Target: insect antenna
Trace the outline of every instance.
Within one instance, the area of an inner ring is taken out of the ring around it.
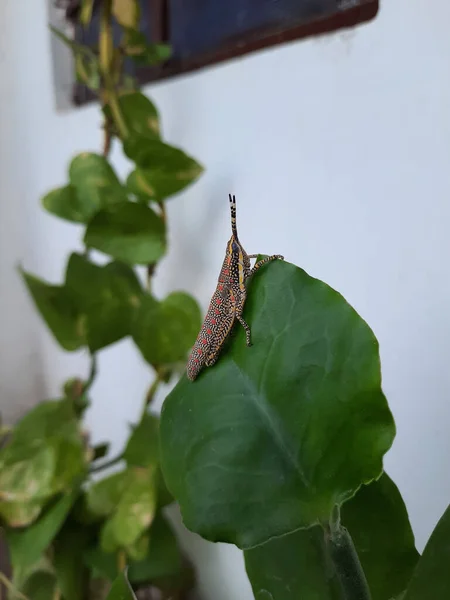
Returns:
[[[231,215],[231,219],[232,233],[236,240],[238,239],[238,236],[236,224],[236,204],[235,195],[233,195],[229,194],[229,198]]]

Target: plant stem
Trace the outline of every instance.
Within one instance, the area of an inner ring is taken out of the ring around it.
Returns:
[[[12,595],[23,600],[29,600],[26,596],[17,590],[9,579],[1,572],[0,573],[0,583],[3,584]]]
[[[123,572],[125,570],[126,566],[126,555],[124,550],[119,550],[117,560],[118,568],[119,572]]]
[[[92,353],[91,358],[91,364],[90,371],[88,379],[85,384],[83,389],[83,393],[87,393],[91,387],[96,377],[97,373],[97,362],[96,355]]]
[[[149,406],[152,402],[157,391],[162,381],[158,373],[156,377],[152,383],[146,395],[143,408],[141,418],[141,422],[145,415]]]
[[[91,467],[89,470],[90,474],[103,471],[103,470],[115,465],[119,463],[122,459],[122,453],[114,458],[99,465]]]
[[[344,600],[371,600],[371,596],[365,575],[351,537],[347,529],[339,524],[339,515],[338,511],[333,516],[333,521],[330,525],[327,537],[327,541],[332,559],[335,567],[337,576],[340,582]]]
[[[110,108],[114,121],[119,132],[120,138],[125,139],[128,135],[128,128],[122,114],[114,84],[114,80],[112,71],[113,67],[113,39],[111,22],[112,14],[112,0],[103,0],[99,37],[99,43],[100,67],[101,67],[106,95],[106,101]]]

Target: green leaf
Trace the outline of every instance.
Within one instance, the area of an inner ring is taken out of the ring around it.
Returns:
[[[75,53],[75,72],[77,81],[85,85],[92,90],[99,90],[101,85],[101,72],[99,60],[95,57],[94,57],[80,53]]]
[[[69,400],[43,402],[26,414],[14,429],[10,441],[0,450],[0,512],[9,524],[16,527],[27,525],[37,517],[41,509],[50,497],[61,491],[69,489],[73,483],[85,470],[86,461],[84,444],[79,423]]]
[[[113,0],[112,7],[112,12],[114,17],[120,25],[126,28],[136,28],[139,22],[140,16],[140,9],[138,0]]]
[[[194,343],[201,325],[201,313],[198,303],[188,294],[181,292],[173,292],[163,302],[158,302],[148,294],[144,297],[133,324],[133,338],[146,361],[156,367],[162,365],[170,364],[186,360],[187,353]]]
[[[158,465],[159,459],[159,454],[158,450],[159,440],[159,418],[147,412],[143,417],[138,425],[134,428],[122,456],[129,466],[145,467]]]
[[[113,513],[128,484],[129,476],[129,471],[125,470],[113,474],[97,482],[89,487],[86,496],[86,508],[93,516],[100,517],[107,517]]]
[[[422,556],[418,563],[408,587],[404,600],[442,600],[448,597],[450,586],[450,572],[449,568],[450,556],[450,505],[437,524],[426,546]]]
[[[85,335],[83,318],[72,298],[64,287],[49,284],[22,270],[21,274],[34,301],[36,307],[56,340],[62,348],[68,351],[75,351],[85,344]]]
[[[379,480],[361,488],[353,498],[343,505],[341,513],[342,523],[350,532],[370,588],[372,600],[387,600],[397,595],[406,587],[419,557],[414,545],[414,539],[405,506],[396,486],[387,475],[383,474]],[[246,568],[252,585],[255,598],[265,598],[264,593],[270,593],[272,600],[289,600],[293,598],[329,600],[340,600],[341,596],[328,547],[325,542],[323,530],[319,525],[306,530],[300,530],[273,540],[245,552]]]
[[[119,103],[122,115],[126,122],[129,131],[151,139],[158,138],[160,133],[159,117],[158,112],[155,106],[145,95],[140,92],[122,94],[119,98]]]
[[[42,199],[43,207],[49,212],[59,217],[71,222],[82,223],[87,223],[93,214],[93,209],[88,197],[78,195],[74,186],[69,184],[63,187],[56,188],[45,195]]]
[[[112,552],[133,545],[149,526],[153,520],[156,509],[156,491],[154,471],[149,469],[134,468],[130,470],[126,488],[121,496],[114,512],[104,525],[101,532],[101,547],[106,552]]]
[[[129,266],[114,262],[102,267],[94,264],[79,254],[73,253],[70,257],[67,268],[66,279],[66,285],[80,310],[85,316],[85,324],[87,340],[91,353],[118,341],[131,333],[131,325],[142,295],[142,291],[139,281],[134,272]]]
[[[99,546],[93,546],[84,553],[83,561],[92,572],[93,577],[105,578],[109,581],[113,581],[118,575],[118,567],[117,554],[113,552],[109,553],[104,552]]]
[[[124,141],[124,150],[126,155],[138,165],[137,173],[127,181],[128,188],[134,186],[137,181],[143,180],[146,184],[141,186],[151,192],[149,196],[161,200],[179,192],[192,183],[202,174],[203,168],[199,163],[179,149],[169,145],[157,139],[151,139],[142,135],[132,135]]]
[[[69,168],[69,177],[71,185],[75,188],[78,197],[83,205],[84,209],[83,213],[86,217],[85,223],[88,223],[93,216],[102,208],[107,208],[116,204],[121,203],[127,200],[127,193],[125,188],[121,184],[116,174],[106,158],[99,154],[87,152],[83,152],[72,159]]]
[[[48,572],[42,571],[38,571],[31,576],[24,585],[22,592],[25,597],[31,600],[53,600],[56,598],[57,588],[57,582],[55,576]],[[14,596],[15,598],[19,596]]]
[[[15,573],[20,579],[20,572],[24,571],[31,565],[37,561],[50,544],[60,529],[73,505],[80,491],[75,487],[70,493],[64,495],[50,506],[34,524],[22,530],[9,530],[6,535],[10,551],[11,561],[16,573]]]
[[[367,486],[362,486],[356,495],[342,506],[341,514],[342,522],[350,532],[369,585],[372,595],[372,600],[384,600],[397,596],[406,588],[420,556],[415,547],[414,536],[409,521],[405,504],[395,483],[384,473],[380,479]]]
[[[304,600],[342,600],[339,585],[334,573],[334,568],[328,555],[322,527],[315,526],[309,529],[302,530],[274,539],[253,549],[245,551],[245,562],[247,573],[251,583],[255,600],[291,600],[298,598]]]
[[[97,213],[88,226],[85,235],[85,242],[87,246],[94,248],[112,256],[117,259],[132,264],[147,264],[155,262],[164,255],[166,248],[166,240],[164,222],[151,209],[142,204],[128,202],[113,206]]]
[[[64,600],[85,600],[87,584],[88,583],[86,570],[84,566],[83,553],[89,541],[89,530],[70,523],[66,523],[62,530],[56,538],[54,546],[54,557],[53,561],[59,589],[62,593]]]
[[[328,519],[333,507],[351,497],[362,482],[368,482],[381,475],[383,454],[391,447],[396,428],[381,388],[380,364],[377,340],[369,327],[337,292],[293,265],[278,261],[258,271],[250,285],[244,317],[252,329],[253,347],[246,347],[244,330],[240,326],[228,352],[223,353],[216,365],[191,382],[184,376],[164,402],[160,426],[162,467],[168,488],[180,504],[186,526],[208,540],[230,542],[242,548],[252,547],[269,539]]]
[[[179,574],[182,568],[182,559],[176,538],[169,524],[161,512],[157,513],[150,529],[145,556],[142,560],[130,562],[129,571],[129,579],[134,584],[144,583],[156,580],[165,577],[172,577]]]
[[[114,582],[108,595],[106,600],[136,600],[136,596],[134,594],[125,574],[121,573]]]
[[[98,89],[100,85],[100,68],[98,58],[91,48],[80,44],[71,39],[54,27],[50,26],[51,31],[71,50],[75,59],[75,71],[78,80],[94,90]],[[88,16],[87,11],[90,8],[81,8],[84,13],[84,19]],[[88,3],[92,0],[84,0]]]
[[[12,527],[23,527],[28,525],[34,521],[41,512],[45,499],[40,499],[28,502],[23,500],[17,501],[0,501],[0,515],[6,524]]]
[[[127,34],[125,48],[125,52],[129,57],[133,59],[136,64],[152,66],[157,65],[167,60],[171,57],[171,49],[169,45],[163,44],[149,44],[145,35],[141,32],[134,29],[128,29]]]

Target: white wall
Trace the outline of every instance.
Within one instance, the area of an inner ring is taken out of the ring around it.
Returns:
[[[404,494],[420,549],[450,500],[449,458],[450,454],[450,235],[450,35],[450,4],[444,0],[413,0],[384,1],[377,21],[354,31],[282,47],[148,89],[162,111],[165,136],[204,162],[208,171],[199,184],[169,204],[171,249],[158,272],[157,285],[161,293],[174,288],[191,290],[206,305],[216,279],[228,233],[228,191],[238,194],[240,232],[249,252],[280,253],[341,291],[373,328],[381,344],[384,386],[398,426],[398,434],[385,466]],[[60,115],[54,111],[49,33],[46,28],[45,0],[0,0],[0,188],[1,382],[2,407],[11,418],[19,415],[21,407],[46,395],[55,395],[63,378],[86,371],[86,356],[63,354],[40,324],[13,269],[17,261],[52,281],[61,279],[66,254],[79,244],[80,230],[43,213],[37,200],[47,189],[63,182],[68,159],[78,151],[100,149],[100,116],[95,106]],[[126,435],[126,423],[135,419],[151,375],[128,341],[103,352],[88,423],[95,439],[110,438],[118,451]],[[216,600],[251,599],[239,552],[184,536],[198,558],[204,597]],[[119,170],[126,168],[116,148],[114,155]]]

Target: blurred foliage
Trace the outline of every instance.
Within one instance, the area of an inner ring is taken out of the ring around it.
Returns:
[[[124,56],[143,64],[157,64],[171,55],[168,46],[148,44],[139,29],[139,8],[137,0],[109,0],[99,3],[83,0],[79,14],[80,22],[87,27],[95,10],[102,13],[97,47],[84,47],[54,29],[54,34],[73,51],[77,78],[97,93],[103,118],[104,142],[103,153],[83,152],[71,158],[65,181],[42,197],[42,206],[49,214],[84,228],[84,251],[69,255],[63,283],[50,283],[22,269],[21,274],[36,308],[57,343],[66,351],[84,350],[91,356],[91,373],[87,379],[73,378],[64,383],[62,397],[42,402],[22,418],[2,439],[0,450],[0,521],[9,547],[13,571],[10,588],[32,600],[81,600],[111,598],[134,597],[124,575],[110,588],[115,578],[128,566],[127,576],[134,588],[151,587],[180,598],[194,584],[193,571],[181,551],[164,509],[173,499],[166,487],[161,473],[159,453],[159,418],[148,410],[159,384],[170,380],[173,365],[185,361],[200,324],[200,309],[195,299],[183,292],[175,292],[160,300],[150,291],[151,277],[157,262],[167,253],[167,227],[164,201],[185,189],[200,176],[204,168],[191,157],[161,140],[160,114],[152,101],[139,91],[137,83],[123,73]],[[83,426],[83,416],[90,403],[91,387],[97,374],[97,352],[127,337],[133,341],[155,374],[139,422],[130,427],[130,434],[119,457],[110,458],[108,444],[93,445]],[[122,182],[108,159],[112,142],[123,146],[125,155],[134,163]],[[124,28],[119,46],[112,47],[111,24],[114,18]],[[148,267],[148,279],[144,282],[137,268],[140,264]],[[106,255],[107,261],[92,258],[92,249]]]

